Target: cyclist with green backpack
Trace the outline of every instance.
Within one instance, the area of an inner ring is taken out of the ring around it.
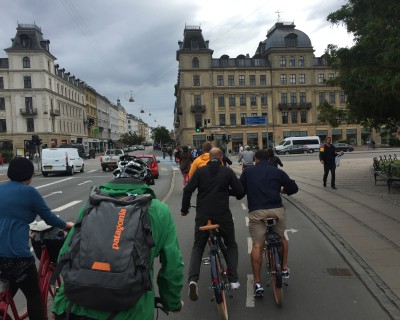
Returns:
[[[177,312],[182,308],[181,293],[183,282],[183,261],[177,238],[176,228],[169,207],[157,199],[153,191],[146,183],[151,180],[151,172],[142,160],[135,158],[128,158],[114,173],[114,180],[92,189],[87,205],[81,209],[75,226],[71,231],[60,253],[59,263],[64,281],[54,300],[53,312],[56,316],[55,319],[113,319],[117,320],[128,319],[154,319],[155,297],[153,279],[157,278],[158,292],[163,308],[167,311]],[[161,266],[157,276],[153,274],[153,261],[159,255]],[[115,290],[115,285],[122,286],[130,281],[134,284],[122,289],[129,292]],[[126,268],[124,262],[135,264]],[[115,279],[113,273],[122,271]],[[139,276],[139,281],[129,278]]]

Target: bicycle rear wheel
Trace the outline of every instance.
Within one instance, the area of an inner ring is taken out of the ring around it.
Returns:
[[[228,320],[228,313],[225,293],[224,282],[222,275],[223,270],[220,263],[218,255],[211,255],[211,269],[212,275],[213,287],[215,298],[217,305],[217,309],[221,320]]]
[[[45,316],[45,320],[50,319],[52,319],[51,312],[52,307],[54,298],[57,292],[56,293],[56,288],[59,288],[61,285],[61,279],[59,276],[56,280],[55,288],[54,287],[53,288],[50,284],[50,279],[54,271],[53,270],[49,270],[45,275],[43,279],[42,288],[42,293],[44,308],[46,313]]]
[[[272,273],[274,295],[276,304],[281,307],[283,303],[283,293],[282,272],[282,266],[280,260],[280,256],[277,248],[275,247],[270,249],[270,269]]]

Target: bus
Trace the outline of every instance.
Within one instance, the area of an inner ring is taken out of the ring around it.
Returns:
[[[289,137],[285,138],[282,142],[280,142],[278,146],[275,147],[275,151],[280,151],[291,145],[303,145],[308,147],[309,148],[309,152],[311,153],[315,151],[319,151],[320,145],[320,138],[317,136],[304,136],[300,137]]]

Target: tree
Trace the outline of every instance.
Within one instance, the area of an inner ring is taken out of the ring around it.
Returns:
[[[154,141],[158,143],[161,142],[161,144],[165,144],[169,142],[170,142],[171,138],[170,139],[170,134],[167,128],[163,126],[159,126],[157,127],[152,129],[152,131],[151,136]]]
[[[333,106],[326,101],[318,106],[317,107],[318,111],[320,112],[318,116],[318,120],[322,122],[326,122],[330,124],[333,128],[339,127],[340,124],[344,121],[348,123],[349,121],[346,116],[346,111],[342,109],[338,109]]]
[[[353,33],[355,44],[350,48],[339,48],[333,45],[328,46],[327,51],[330,66],[339,73],[335,81],[346,93],[349,115],[356,122],[371,127],[385,126],[388,130],[392,130],[400,126],[400,41],[399,37],[400,31],[399,17],[400,13],[400,2],[396,0],[347,0],[349,1],[338,10],[329,14],[327,20],[334,24],[345,24],[349,33]]]
[[[124,144],[126,146],[137,145],[142,144],[142,143],[145,139],[145,137],[137,135],[135,131],[134,133],[128,132],[130,133],[125,133],[121,135],[120,140],[120,142]]]

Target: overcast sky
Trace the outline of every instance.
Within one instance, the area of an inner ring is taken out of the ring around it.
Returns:
[[[352,36],[348,35],[344,27],[332,26],[326,19],[328,14],[340,8],[347,1],[343,0],[240,0],[112,0],[0,0],[0,49],[10,48],[11,38],[15,37],[18,23],[34,23],[41,28],[44,39],[50,40],[50,51],[57,59],[56,63],[91,86],[114,103],[119,97],[122,104],[128,112],[140,117],[151,126],[161,125],[173,129],[174,89],[177,79],[177,68],[176,53],[179,41],[183,40],[184,25],[201,25],[204,39],[210,41],[209,47],[214,51],[213,57],[218,58],[224,54],[234,57],[240,54],[254,54],[259,42],[265,40],[267,32],[278,20],[295,23],[296,28],[306,33],[310,37],[316,56],[321,56],[329,43],[343,47],[352,45]],[[6,53],[1,49],[0,57],[6,57]],[[132,93],[135,103],[128,101]],[[144,114],[138,113],[142,109],[146,110]]]

